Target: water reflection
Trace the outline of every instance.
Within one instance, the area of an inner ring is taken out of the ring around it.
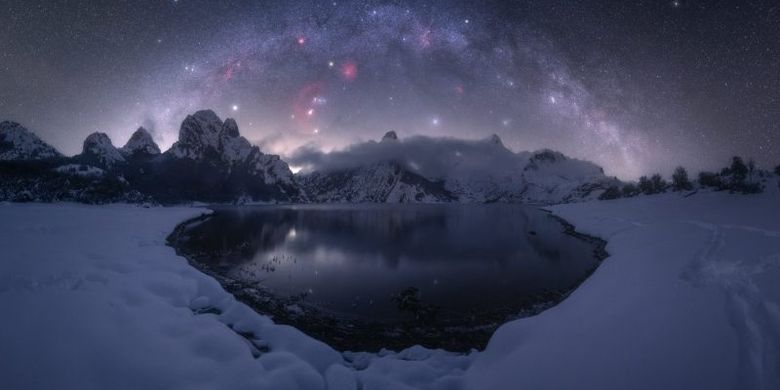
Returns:
[[[564,234],[563,227],[544,212],[518,205],[494,204],[490,205],[351,205],[217,208],[213,217],[189,230],[186,246],[189,251],[209,254],[203,258],[229,277],[265,287],[282,297],[305,296],[307,300],[340,315],[379,319],[397,319],[409,314],[398,309],[397,294],[411,287],[417,289],[421,302],[440,309],[443,316],[452,316],[514,306],[528,296],[571,287],[596,265],[592,245]]]

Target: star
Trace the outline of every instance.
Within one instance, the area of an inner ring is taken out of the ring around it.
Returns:
[[[232,108],[233,111],[237,111],[239,107],[237,106],[239,105],[233,105]]]

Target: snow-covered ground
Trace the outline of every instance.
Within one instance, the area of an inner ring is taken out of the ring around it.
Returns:
[[[142,208],[128,205],[90,206],[67,204],[0,204],[0,304],[4,310],[0,326],[0,387],[7,389],[152,389],[156,388],[365,389],[614,389],[703,388],[780,389],[780,198],[774,190],[768,194],[746,196],[704,192],[686,199],[674,194],[557,206],[550,208],[583,232],[607,238],[610,256],[588,280],[561,304],[539,315],[506,324],[498,330],[485,351],[464,356],[415,347],[399,353],[341,354],[292,328],[276,324],[232,299],[215,281],[192,268],[164,242],[176,223],[204,212],[194,208]]]
[[[128,205],[92,206],[72,204],[0,204],[0,306],[3,312],[0,322],[0,389],[355,389],[358,380],[368,388],[429,387],[436,383],[447,389],[451,373],[461,373],[473,357],[413,348],[398,354],[351,354],[347,360],[340,353],[288,326],[277,325],[238,302],[214,280],[191,267],[164,242],[177,223],[205,212],[196,208],[145,208]]]
[[[561,304],[535,317],[506,324],[492,338],[486,352],[477,357],[465,379],[469,388],[498,389],[780,389],[780,197],[772,189],[765,195],[731,195],[723,193],[705,193],[686,198],[673,194],[551,207],[554,212],[575,225],[578,231],[605,238],[610,256],[588,280]]]

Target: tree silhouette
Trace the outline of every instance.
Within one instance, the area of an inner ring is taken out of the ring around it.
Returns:
[[[654,191],[653,185],[649,178],[646,176],[641,176],[639,179],[638,187],[641,192],[645,194],[654,194],[653,189]]]
[[[678,166],[675,170],[672,179],[672,187],[674,191],[688,191],[693,189],[693,186],[688,177],[688,174],[684,167]]]
[[[650,180],[652,184],[653,192],[654,193],[660,193],[665,192],[668,186],[668,184],[664,178],[659,174],[655,174],[651,176]]]
[[[704,187],[712,187],[722,189],[722,180],[720,175],[716,173],[712,172],[703,171],[699,173],[698,181],[700,185]]]
[[[749,171],[748,165],[747,167],[741,157],[737,156],[732,157],[732,162],[729,171],[732,176],[733,180],[737,183],[742,183],[746,178]]]

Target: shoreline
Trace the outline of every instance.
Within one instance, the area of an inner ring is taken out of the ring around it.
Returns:
[[[375,353],[384,350],[402,350],[417,345],[427,348],[442,348],[449,352],[466,354],[475,351],[483,351],[497,329],[509,322],[535,316],[561,303],[598,269],[609,255],[606,250],[607,241],[577,231],[571,223],[543,208],[529,206],[544,213],[562,226],[565,234],[595,246],[592,254],[598,262],[567,290],[552,290],[540,295],[526,297],[518,303],[519,310],[499,312],[486,316],[492,320],[469,323],[460,321],[445,322],[432,328],[440,330],[432,337],[425,325],[412,321],[389,322],[356,320],[331,312],[319,305],[309,303],[294,297],[280,297],[256,283],[245,282],[228,277],[212,266],[201,260],[205,255],[190,253],[182,247],[183,237],[189,227],[208,220],[216,209],[210,207],[210,212],[182,222],[166,237],[166,244],[171,247],[193,267],[218,281],[221,286],[238,300],[247,305],[261,315],[267,315],[276,322],[293,326],[310,336],[324,342],[338,351]],[[354,345],[368,345],[368,348],[354,348]],[[441,340],[459,340],[447,344]],[[296,311],[293,315],[289,313],[291,306]],[[385,333],[378,341],[376,335]]]

